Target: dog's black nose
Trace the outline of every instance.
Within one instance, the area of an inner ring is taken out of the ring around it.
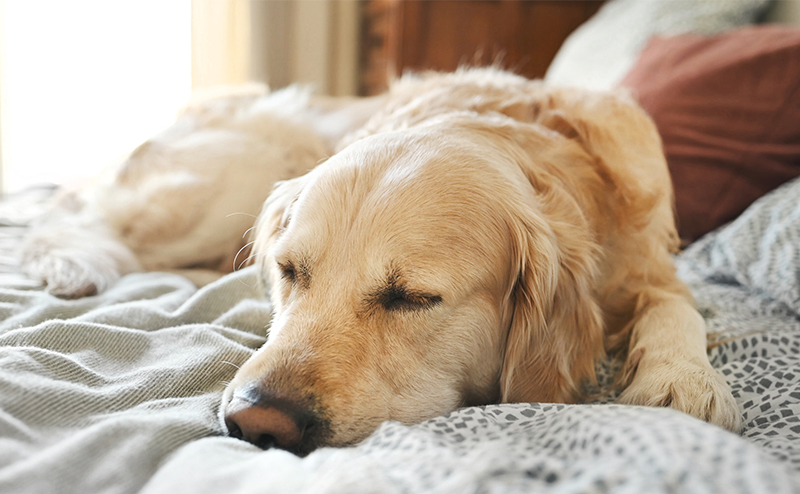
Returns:
[[[309,414],[296,405],[283,400],[260,399],[254,402],[246,399],[234,397],[225,409],[225,423],[231,436],[251,443],[263,449],[275,447],[295,452],[303,439],[304,434],[309,424]]]

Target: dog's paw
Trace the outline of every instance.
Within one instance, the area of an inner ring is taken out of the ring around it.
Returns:
[[[45,224],[33,228],[26,238],[20,251],[21,270],[27,275],[44,283],[48,292],[62,298],[79,298],[100,293],[112,285],[124,274],[141,270],[140,266],[132,251],[113,237],[106,227],[96,225],[68,224]]]
[[[618,398],[618,403],[636,405],[670,407],[737,433],[742,429],[742,415],[729,387],[721,375],[707,363],[698,363],[681,359],[660,359],[653,356],[645,356],[627,364],[635,367],[622,372],[633,372],[631,381]]]
[[[69,259],[57,256],[46,256],[36,259],[23,259],[23,265],[24,271],[33,278],[41,280],[46,286],[46,292],[62,298],[71,299],[94,295],[114,283],[118,277],[115,273],[104,270],[100,270],[81,259]]]
[[[28,242],[21,255],[21,270],[32,278],[43,282],[48,292],[58,297],[70,299],[85,297],[101,293],[116,282],[123,273],[132,271],[131,264],[121,255],[116,253],[122,249],[111,243],[91,239],[95,242],[87,242],[83,247],[67,246],[57,246],[44,242]]]

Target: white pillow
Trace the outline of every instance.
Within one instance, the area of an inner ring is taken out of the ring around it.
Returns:
[[[671,35],[691,32],[713,34],[742,25],[753,23],[766,7],[770,0],[610,0],[590,19],[571,34],[563,44],[546,73],[545,80],[555,84],[601,90],[611,89],[626,75],[649,39],[656,34]]]

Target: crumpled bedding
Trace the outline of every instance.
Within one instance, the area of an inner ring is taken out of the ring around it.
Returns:
[[[4,277],[0,292],[0,493],[143,493],[368,492],[373,493],[594,492],[632,493],[653,492],[767,492],[771,494],[800,492],[800,180],[795,180],[758,201],[737,220],[695,243],[677,259],[680,275],[690,284],[715,345],[710,351],[712,362],[727,377],[745,416],[745,430],[738,436],[672,410],[605,404],[614,394],[587,405],[519,404],[466,408],[413,426],[388,421],[359,446],[321,449],[302,459],[280,450],[262,451],[246,443],[222,436],[216,405],[225,383],[248,356],[265,341],[271,306],[262,296],[252,267],[232,274],[199,290],[179,275],[159,273],[131,274],[103,295],[68,302],[51,296],[17,274]],[[601,385],[610,381],[611,362],[600,366]]]

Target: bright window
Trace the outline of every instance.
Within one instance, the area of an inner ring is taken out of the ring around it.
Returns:
[[[36,183],[70,183],[96,174],[101,168],[118,159],[154,133],[170,124],[179,108],[188,100],[191,89],[191,0],[0,0],[2,4],[0,90],[3,186],[6,192],[12,192]]]

